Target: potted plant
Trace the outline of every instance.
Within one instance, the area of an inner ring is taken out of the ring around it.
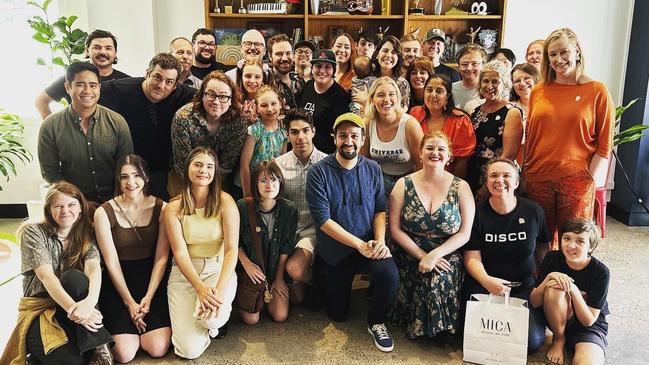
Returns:
[[[51,0],[45,0],[41,2],[33,1],[27,1],[28,5],[38,8],[43,12],[43,16],[35,16],[26,21],[34,31],[32,38],[40,43],[46,44],[50,48],[51,56],[49,61],[45,61],[42,57],[37,59],[37,64],[49,66],[55,65],[60,66],[65,68],[72,62],[76,60],[75,56],[84,54],[85,48],[85,41],[87,37],[87,32],[77,28],[73,29],[72,26],[78,18],[75,14],[68,17],[62,16],[51,22],[47,11],[51,3]]]
[[[614,134],[613,142],[614,146],[618,146],[618,145],[631,142],[643,138],[645,129],[649,129],[649,125],[637,124],[622,131],[620,131]],[[624,167],[621,163],[614,148],[612,151],[612,155],[615,160],[618,167],[621,171],[630,190],[643,209],[649,214],[649,209],[646,205],[643,200],[635,190]],[[640,99],[638,98],[632,100],[626,105],[616,107],[615,124],[615,129],[619,128],[621,116]]]

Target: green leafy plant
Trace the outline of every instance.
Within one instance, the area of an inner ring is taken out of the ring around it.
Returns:
[[[625,143],[631,142],[641,138],[644,136],[644,130],[649,129],[649,125],[637,124],[622,131],[615,133],[613,142],[615,146]],[[616,106],[615,125],[616,129],[619,127],[620,121],[623,114],[633,105],[641,99],[637,98],[630,101],[627,105],[621,106]]]
[[[49,18],[48,9],[52,0],[43,0],[42,2],[32,1],[27,2],[28,5],[38,8],[43,12],[43,16],[35,16],[26,21],[35,32],[32,37],[35,40],[49,46],[51,53],[51,59],[49,63],[42,58],[37,58],[37,64],[46,66],[57,65],[65,68],[76,59],[75,56],[83,54],[85,50],[85,41],[87,37],[87,32],[77,28],[73,30],[72,26],[78,18],[75,14],[68,17],[62,16],[57,19],[52,23]]]
[[[649,125],[636,124],[622,131],[618,132],[614,134],[613,142],[615,146],[637,140],[644,136],[644,130],[649,129]],[[625,179],[627,185],[641,207],[649,214],[649,208],[633,187],[629,177],[614,148],[612,154]],[[623,114],[640,99],[637,98],[632,100],[626,105],[616,107],[615,125],[616,129],[619,127],[620,121]]]
[[[24,128],[23,124],[18,116],[13,114],[3,112],[0,107],[0,175],[8,181],[11,175],[16,176],[16,164],[15,160],[18,160],[25,164],[32,160],[32,155],[28,149],[23,145],[22,140],[24,132]],[[2,185],[0,185],[0,191],[2,191]]]

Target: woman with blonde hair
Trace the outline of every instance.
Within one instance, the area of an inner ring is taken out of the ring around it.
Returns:
[[[43,364],[112,364],[112,358],[108,344],[113,342],[111,335],[103,326],[103,315],[96,309],[101,285],[100,255],[95,242],[90,221],[88,203],[79,189],[68,182],[62,181],[51,186],[45,198],[44,220],[37,223],[27,223],[19,229],[21,248],[21,269],[23,277],[23,296],[20,300],[18,322],[0,360],[1,364],[25,364],[26,355],[30,353],[31,359]]]
[[[378,162],[382,169],[385,189],[385,193],[388,197],[397,179],[411,173],[421,168],[421,162],[418,152],[423,133],[418,121],[404,111],[402,106],[400,92],[396,82],[390,76],[382,76],[374,82],[369,91],[369,101],[364,112],[365,128],[367,137],[365,143],[361,149],[363,155]]]
[[[566,27],[553,31],[546,39],[541,73],[544,81],[534,88],[530,97],[524,172],[528,196],[539,203],[544,209],[550,230],[554,234],[553,247],[557,247],[558,242],[557,231],[568,219],[578,217],[592,219],[593,213],[595,188],[604,185],[613,143],[615,105],[605,85],[585,75],[585,61],[581,45],[575,33]]]
[[[189,359],[194,359],[200,356],[210,344],[210,337],[217,337],[220,329],[228,320],[231,312],[237,284],[235,269],[237,261],[239,229],[239,217],[236,204],[230,195],[221,191],[218,170],[218,160],[214,151],[206,147],[196,147],[185,160],[182,193],[168,204],[163,213],[165,227],[174,256],[167,289],[172,329],[172,341],[176,355]]]

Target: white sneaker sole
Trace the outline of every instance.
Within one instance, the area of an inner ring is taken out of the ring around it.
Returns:
[[[378,344],[378,343],[374,337],[374,336],[370,328],[367,328],[368,331],[372,337],[375,345],[380,351],[385,352],[389,352],[393,351],[394,345],[393,345],[389,347],[384,347]]]

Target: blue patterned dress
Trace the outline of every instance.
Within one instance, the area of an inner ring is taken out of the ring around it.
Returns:
[[[444,331],[455,333],[460,308],[461,290],[464,275],[462,257],[460,250],[443,257],[450,263],[452,271],[439,274],[434,271],[423,274],[418,271],[419,262],[395,244],[393,255],[399,271],[400,285],[395,303],[389,317],[394,323],[405,327],[407,336],[412,339],[422,336],[432,337]],[[438,247],[459,230],[461,223],[458,188],[461,181],[458,177],[454,177],[445,200],[435,212],[427,213],[416,191],[410,175],[405,180],[405,200],[400,216],[401,227],[421,249],[428,253]],[[428,233],[428,237],[421,236]]]
[[[258,121],[248,127],[248,134],[255,140],[255,144],[250,165],[251,171],[260,162],[267,160],[271,160],[280,155],[284,143],[288,141],[286,129],[279,127],[273,131],[269,131],[265,129],[262,121]]]

